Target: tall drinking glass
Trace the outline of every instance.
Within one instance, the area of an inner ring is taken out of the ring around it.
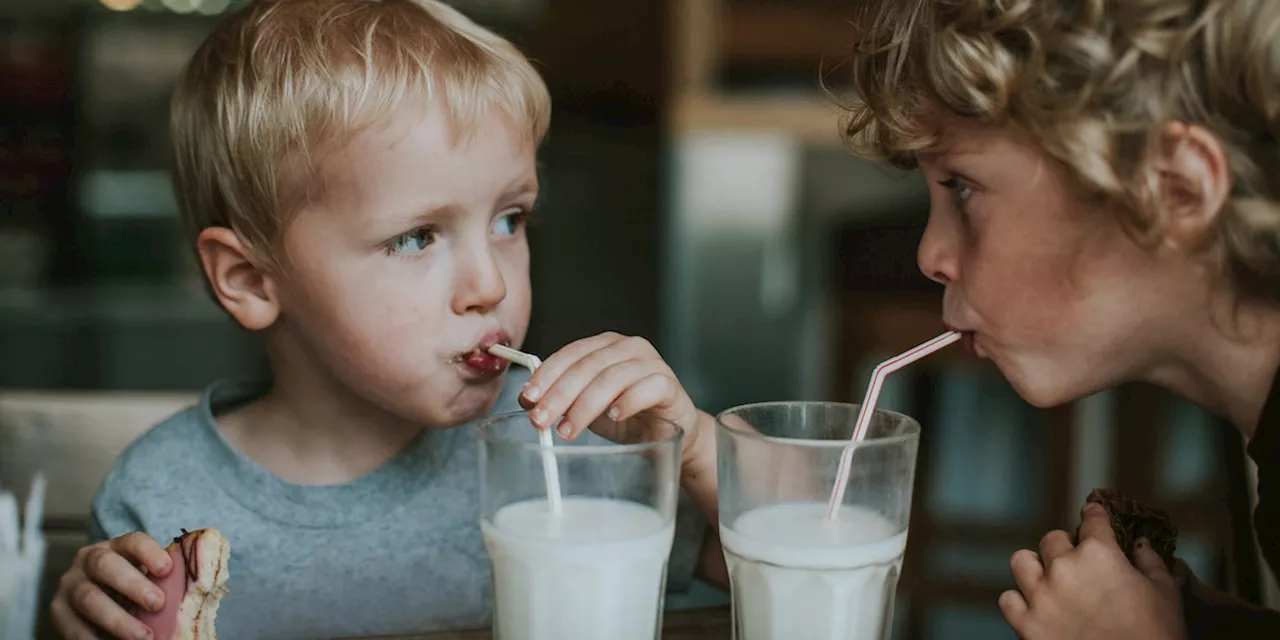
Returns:
[[[589,431],[572,442],[557,441],[549,453],[539,445],[537,434],[526,411],[495,416],[478,425],[482,503],[481,528],[494,573],[494,637],[498,640],[557,640],[569,638],[607,638],[621,640],[655,640],[660,637],[667,563],[673,541],[683,431],[678,426],[653,418],[615,423],[605,431],[611,440]],[[548,499],[544,466],[553,462],[562,494],[559,514]]]
[[[739,406],[722,412],[717,418],[720,535],[731,579],[734,636],[735,640],[778,640],[796,638],[819,640],[882,640],[889,637],[895,591],[906,542],[920,426],[910,417],[886,411],[875,411],[865,439],[854,447],[847,489],[835,518],[828,518],[828,501],[859,412],[859,405],[821,402],[779,402]]]

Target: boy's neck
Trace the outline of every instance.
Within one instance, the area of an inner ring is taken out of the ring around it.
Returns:
[[[1280,364],[1280,308],[1273,305],[1222,299],[1214,303],[1202,320],[1181,330],[1173,356],[1151,376],[1150,381],[1175,391],[1229,421],[1248,439],[1252,438],[1269,395]]]
[[[350,482],[382,466],[402,451],[421,431],[423,427],[393,415],[359,398],[338,381],[324,375],[318,366],[273,367],[272,388],[264,397],[238,410],[217,418],[218,427],[233,447],[282,480],[298,484],[329,485]]]

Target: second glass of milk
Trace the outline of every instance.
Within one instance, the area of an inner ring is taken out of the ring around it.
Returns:
[[[854,449],[847,490],[834,518],[828,518],[828,501],[857,419],[859,405],[821,402],[778,402],[733,407],[717,416],[720,535],[730,575],[735,640],[776,640],[799,638],[818,640],[882,640],[889,637],[895,592],[906,542],[920,425],[906,415],[876,410],[866,436]]]
[[[587,430],[573,442],[557,440],[549,452],[542,447],[526,411],[495,416],[478,425],[482,506],[481,529],[493,569],[494,593],[494,637],[498,640],[556,640],[576,638],[607,638],[619,640],[655,640],[660,637],[667,564],[673,541],[683,432],[678,426],[654,418],[608,425],[609,440]],[[559,513],[548,499],[546,468],[553,467],[562,493]]]

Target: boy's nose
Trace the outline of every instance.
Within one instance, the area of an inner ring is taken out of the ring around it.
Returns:
[[[918,267],[925,276],[940,284],[947,285],[957,280],[959,276],[958,262],[949,230],[935,216],[931,216],[919,245],[917,256]]]
[[[453,302],[454,312],[460,315],[473,312],[484,312],[495,306],[505,298],[506,294],[505,282],[500,269],[491,252],[485,250],[472,252],[467,258],[458,261]]]

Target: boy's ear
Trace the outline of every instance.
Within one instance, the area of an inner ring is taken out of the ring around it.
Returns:
[[[1212,237],[1211,232],[1231,194],[1230,166],[1225,148],[1216,135],[1200,125],[1172,122],[1161,126],[1153,150],[1152,164],[1159,207],[1164,220],[1166,240],[1177,247],[1188,248],[1201,246]]]
[[[208,227],[200,233],[196,242],[198,254],[205,274],[212,290],[221,305],[245,328],[252,331],[260,331],[272,325],[281,313],[275,277],[270,271],[258,265],[252,250],[233,230],[225,227]]]

